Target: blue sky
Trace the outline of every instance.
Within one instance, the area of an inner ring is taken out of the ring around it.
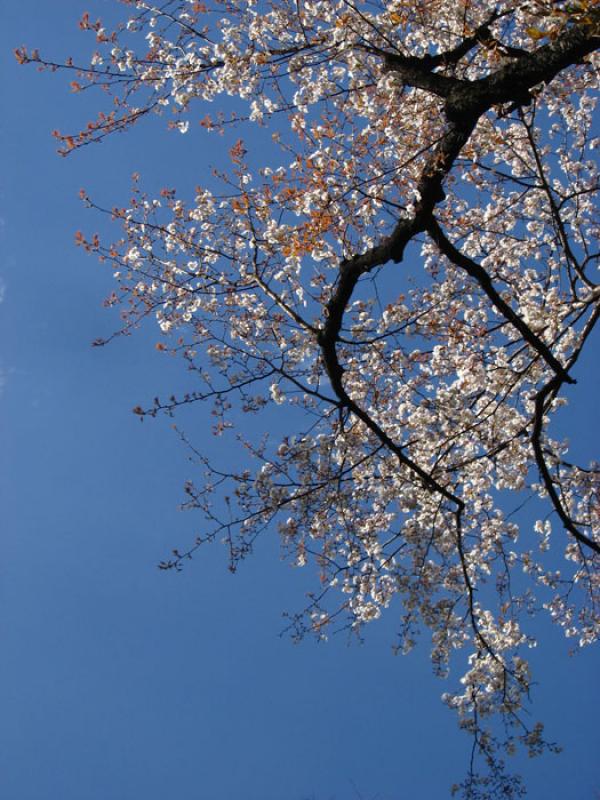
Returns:
[[[408,658],[393,658],[394,615],[373,626],[361,647],[340,636],[324,645],[281,638],[282,610],[300,608],[310,577],[280,561],[276,537],[262,539],[253,558],[233,577],[226,569],[226,553],[217,546],[207,550],[180,574],[158,572],[156,565],[174,546],[190,542],[201,520],[178,511],[183,483],[194,470],[167,419],[141,423],[130,411],[135,405],[188,387],[183,366],[153,350],[157,332],[150,328],[105,348],[91,348],[91,340],[109,334],[118,324],[101,302],[112,288],[110,272],[73,246],[74,230],[100,230],[105,223],[83,210],[77,194],[82,185],[107,205],[126,201],[130,174],[136,170],[157,182],[189,189],[202,180],[201,153],[217,164],[221,139],[167,134],[158,122],[61,160],[49,131],[85,124],[95,100],[70,95],[66,78],[16,66],[11,49],[24,43],[63,58],[88,44],[76,28],[80,14],[109,15],[114,0],[84,4],[76,0],[25,0],[2,7],[2,179],[0,189],[0,274],[4,297],[0,307],[2,557],[0,561],[0,796],[5,800],[288,800],[441,798],[466,769],[469,743],[438,699],[446,685],[431,676],[426,645]],[[600,787],[597,763],[598,658],[588,651],[570,659],[559,633],[547,626],[547,637],[533,657],[539,680],[532,714],[544,717],[549,735],[564,744],[562,756],[517,762],[534,800],[568,796],[593,799]],[[581,364],[572,413],[564,418],[582,438],[581,455],[592,456],[595,406],[594,358]],[[186,431],[206,438],[202,414],[186,418]]]

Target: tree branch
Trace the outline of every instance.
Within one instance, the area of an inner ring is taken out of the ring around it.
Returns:
[[[550,349],[531,329],[515,311],[502,298],[494,286],[490,277],[483,267],[455,247],[445,235],[437,221],[432,216],[428,226],[428,232],[442,253],[456,266],[467,272],[479,285],[495,307],[519,332],[523,337],[563,381],[570,384],[576,383],[575,379],[569,376],[565,368],[552,353]]]
[[[343,383],[344,370],[337,355],[337,344],[345,312],[361,276],[390,261],[401,262],[406,247],[415,235],[428,229],[454,255],[437,232],[433,214],[436,205],[444,199],[443,183],[461,150],[468,140],[480,117],[495,104],[507,102],[529,102],[529,89],[542,81],[549,82],[564,68],[580,61],[600,45],[600,37],[595,35],[596,25],[578,24],[565,29],[556,39],[486,77],[476,81],[444,79],[443,90],[451,85],[444,81],[451,80],[453,88],[447,93],[443,112],[447,121],[446,131],[426,161],[417,187],[419,199],[413,216],[399,221],[390,235],[366,252],[340,262],[338,283],[325,308],[323,324],[317,335],[327,373],[334,391],[341,403],[365,423],[386,446],[429,487],[461,506],[463,502],[407,456],[387,435],[346,393]],[[545,345],[520,319],[495,291],[488,276],[478,265],[463,261],[461,265],[469,270],[487,292],[494,303],[556,372],[555,381],[573,383],[566,371]],[[435,78],[428,90],[438,94],[442,93],[442,83],[423,66],[405,60],[420,81]]]

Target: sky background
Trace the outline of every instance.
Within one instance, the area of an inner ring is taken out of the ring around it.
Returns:
[[[293,800],[444,798],[451,783],[464,777],[470,744],[438,697],[448,686],[431,676],[426,644],[407,658],[393,657],[394,614],[371,626],[362,647],[340,635],[324,645],[281,638],[282,611],[300,608],[311,577],[280,561],[276,536],[263,538],[254,557],[231,576],[223,547],[208,548],[180,574],[159,572],[156,566],[176,546],[185,546],[200,529],[200,519],[178,510],[184,480],[194,475],[185,450],[165,419],[138,421],[131,407],[190,387],[182,363],[156,352],[157,331],[151,327],[105,348],[91,348],[91,340],[112,333],[118,322],[101,304],[112,288],[111,271],[73,246],[73,232],[107,229],[77,198],[81,186],[106,205],[127,203],[130,173],[138,171],[155,183],[190,190],[220,158],[221,139],[167,133],[159,120],[66,159],[57,157],[51,129],[74,130],[88,120],[96,99],[70,95],[67,78],[17,66],[11,51],[22,43],[60,59],[92,47],[76,26],[82,11],[110,17],[115,0],[83,4],[78,0],[26,0],[0,4],[2,83],[0,218],[0,375],[0,500],[2,512],[0,574],[0,793],[2,800]],[[549,735],[565,747],[562,756],[515,760],[534,800],[570,797],[594,800],[600,791],[597,742],[598,658],[589,651],[570,659],[560,633],[542,624],[543,642],[532,658],[539,679],[531,718],[543,717]],[[578,440],[578,456],[591,457],[597,444],[595,409],[598,387],[593,355],[580,363],[571,411],[562,418]],[[186,432],[202,441],[208,437],[201,414],[186,417]]]

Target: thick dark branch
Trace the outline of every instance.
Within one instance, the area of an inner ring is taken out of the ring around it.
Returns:
[[[436,492],[456,505],[461,511],[464,507],[463,501],[448,489],[442,485],[428,472],[406,455],[402,447],[395,443],[369,414],[362,409],[347,393],[343,385],[342,379],[343,371],[337,360],[334,346],[333,353],[335,361],[326,365],[333,389],[341,404],[365,424],[368,429],[372,431],[382,444],[395,454],[401,464],[407,467],[418,476],[426,487],[431,491]],[[319,339],[325,353],[331,356],[330,350],[324,346],[320,334]]]
[[[595,28],[589,24],[578,24],[567,28],[554,40],[532,52],[524,55],[519,59],[504,66],[484,78],[474,81],[461,81],[459,86],[447,97],[446,112],[450,119],[473,113],[480,115],[496,104],[508,103],[527,104],[530,100],[529,90],[540,83],[549,83],[565,68],[582,62],[585,57],[596,50],[600,45],[600,39]]]
[[[543,444],[543,434],[544,416],[549,404],[557,394],[563,382],[560,376],[557,375],[536,394],[534,422],[531,440],[537,464],[543,484],[558,515],[566,530],[582,545],[600,555],[600,546],[597,542],[581,532],[565,508],[555,488],[545,456]],[[591,334],[600,317],[600,305],[597,305],[582,333],[579,346],[573,355],[569,358],[568,368],[572,368],[578,359],[586,340]]]
[[[410,460],[376,423],[347,395],[343,383],[343,368],[337,356],[337,345],[345,311],[351,299],[357,283],[362,275],[390,261],[401,263],[406,246],[418,234],[432,226],[434,208],[444,199],[443,183],[461,150],[468,140],[479,118],[494,105],[505,102],[524,103],[529,102],[529,90],[541,82],[549,82],[563,69],[580,61],[599,46],[600,40],[591,24],[579,24],[565,29],[555,40],[520,58],[517,63],[508,64],[485,78],[475,81],[456,81],[446,98],[443,112],[447,121],[445,132],[426,160],[418,186],[419,198],[413,217],[401,219],[390,235],[366,252],[341,262],[337,284],[325,309],[323,325],[317,335],[327,373],[334,391],[341,403],[365,423],[385,445],[396,454],[400,461],[412,470],[431,488],[460,505],[462,501],[438,483],[426,471]],[[536,350],[550,359],[549,363],[557,372],[555,379],[561,384],[571,380],[566,371],[537,337],[519,321],[520,332]],[[411,63],[409,69],[417,69],[420,81],[429,72],[425,66]],[[519,319],[506,304],[503,313],[512,315],[515,326]],[[442,84],[438,82],[428,90],[440,95]],[[429,78],[443,78],[429,73]]]
[[[595,541],[579,530],[565,508],[556,489],[547,463],[545,458],[542,444],[543,424],[547,398],[558,390],[562,382],[556,375],[536,396],[535,405],[535,418],[533,431],[531,439],[537,464],[544,487],[565,529],[582,545],[600,555],[600,545]]]
[[[460,86],[461,81],[455,78],[434,73],[424,66],[421,59],[386,53],[384,57],[384,62],[387,69],[398,74],[404,84],[427,91],[442,97],[448,97],[451,90]]]
[[[428,231],[442,253],[454,264],[468,273],[471,277],[475,279],[495,307],[519,332],[522,336],[564,382],[572,384],[577,382],[568,375],[564,367],[553,354],[550,349],[531,329],[501,296],[495,288],[489,275],[482,267],[455,247],[445,235],[436,220],[432,217],[428,226]]]
[[[471,36],[466,37],[455,47],[447,51],[434,55],[426,54],[420,57],[410,56],[405,56],[396,52],[391,53],[375,50],[383,56],[385,65],[388,70],[396,72],[407,85],[426,90],[443,97],[447,97],[450,91],[461,84],[460,80],[432,72],[439,67],[446,67],[456,64],[478,44],[488,42],[491,37],[489,26],[502,15],[494,12],[487,21],[477,28]]]

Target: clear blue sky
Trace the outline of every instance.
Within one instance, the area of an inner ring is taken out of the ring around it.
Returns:
[[[188,190],[201,181],[207,149],[220,147],[221,139],[168,134],[156,123],[64,159],[57,157],[50,130],[74,128],[86,121],[95,100],[69,95],[67,78],[17,66],[11,50],[22,43],[62,57],[88,46],[75,24],[84,9],[105,17],[115,6],[114,0],[26,0],[3,3],[0,13],[2,49],[2,177],[0,191],[0,275],[5,296],[0,307],[1,432],[0,687],[0,799],[5,800],[293,800],[444,798],[452,781],[462,779],[470,746],[438,699],[446,685],[431,676],[426,646],[408,658],[393,658],[394,616],[371,628],[363,647],[339,637],[322,646],[280,638],[283,610],[300,608],[310,577],[280,562],[275,535],[262,541],[255,556],[234,577],[227,572],[224,552],[218,546],[207,550],[180,574],[159,572],[155,566],[173,546],[189,543],[201,520],[177,510],[184,480],[192,474],[185,452],[165,419],[140,423],[130,408],[157,395],[188,388],[183,366],[153,350],[158,335],[150,328],[107,348],[92,348],[89,342],[112,331],[117,322],[101,303],[112,287],[110,273],[73,246],[73,231],[102,229],[104,223],[83,210],[77,195],[82,185],[107,205],[126,202],[130,174],[136,170],[156,182]],[[565,745],[562,756],[516,763],[527,779],[532,800],[572,797],[593,800],[600,789],[597,740],[598,658],[590,652],[569,659],[559,633],[548,628],[548,638],[533,657],[540,683],[532,712],[545,718],[548,734]],[[592,358],[581,366],[571,419],[583,440],[583,455],[593,455],[596,387]],[[186,430],[202,438],[202,418],[189,416]]]

